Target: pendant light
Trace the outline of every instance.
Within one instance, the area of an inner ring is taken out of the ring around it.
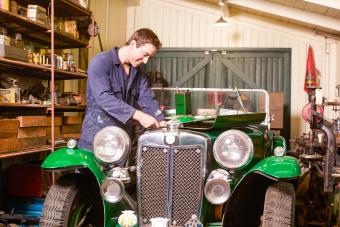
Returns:
[[[223,7],[225,4],[224,0],[219,0],[218,4],[220,7],[220,12],[221,14],[219,18],[214,24],[214,26],[224,26],[228,25],[228,22],[224,19],[223,14]]]

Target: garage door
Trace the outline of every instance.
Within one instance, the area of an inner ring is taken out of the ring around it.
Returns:
[[[143,68],[144,72],[148,75],[153,86],[157,86],[161,85],[171,87],[189,87],[230,88],[259,88],[268,90],[270,92],[284,92],[284,125],[287,126],[283,131],[283,135],[288,139],[290,130],[290,111],[291,59],[291,49],[285,48],[276,49],[258,48],[202,49],[184,48],[162,48]]]

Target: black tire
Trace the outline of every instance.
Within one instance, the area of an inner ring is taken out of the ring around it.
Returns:
[[[39,226],[54,227],[62,227],[85,226],[103,226],[102,207],[100,203],[101,199],[97,197],[95,192],[89,186],[90,182],[86,182],[86,178],[80,174],[69,174],[61,177],[52,185],[47,194],[44,203],[42,214],[40,221]],[[74,214],[77,209],[82,211],[79,213],[81,214],[77,224],[70,224]]]
[[[280,182],[272,185],[268,187],[266,192],[262,220],[262,227],[283,227],[294,226],[295,210],[295,191],[293,185],[290,183],[284,182]]]

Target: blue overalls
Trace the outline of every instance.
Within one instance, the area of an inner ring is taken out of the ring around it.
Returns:
[[[108,126],[117,126],[123,128],[131,136],[131,119],[137,108],[154,117],[159,121],[164,120],[164,116],[159,109],[159,104],[155,97],[154,92],[151,90],[145,77],[141,75],[141,72],[139,68],[130,67],[130,74],[128,78],[125,74],[123,66],[118,56],[118,48],[113,48],[112,50],[98,54],[92,60],[88,69],[87,94],[87,107],[83,123],[81,136],[78,147],[91,151],[93,150],[93,142],[95,134],[101,129]]]

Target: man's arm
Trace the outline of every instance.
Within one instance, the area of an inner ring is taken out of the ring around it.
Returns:
[[[162,112],[159,107],[159,104],[156,98],[154,93],[151,89],[148,84],[148,82],[145,77],[141,76],[139,87],[139,97],[138,102],[139,106],[143,112],[148,114],[152,116],[157,119],[158,122],[164,121],[164,116]]]
[[[111,86],[111,81],[109,77],[109,64],[112,64],[107,60],[106,55],[98,55],[92,60],[88,70],[88,82],[96,103],[97,105],[109,115],[115,118],[125,124],[135,113],[136,109],[129,105],[121,99],[116,97],[112,87]],[[114,80],[119,78],[114,76]]]

